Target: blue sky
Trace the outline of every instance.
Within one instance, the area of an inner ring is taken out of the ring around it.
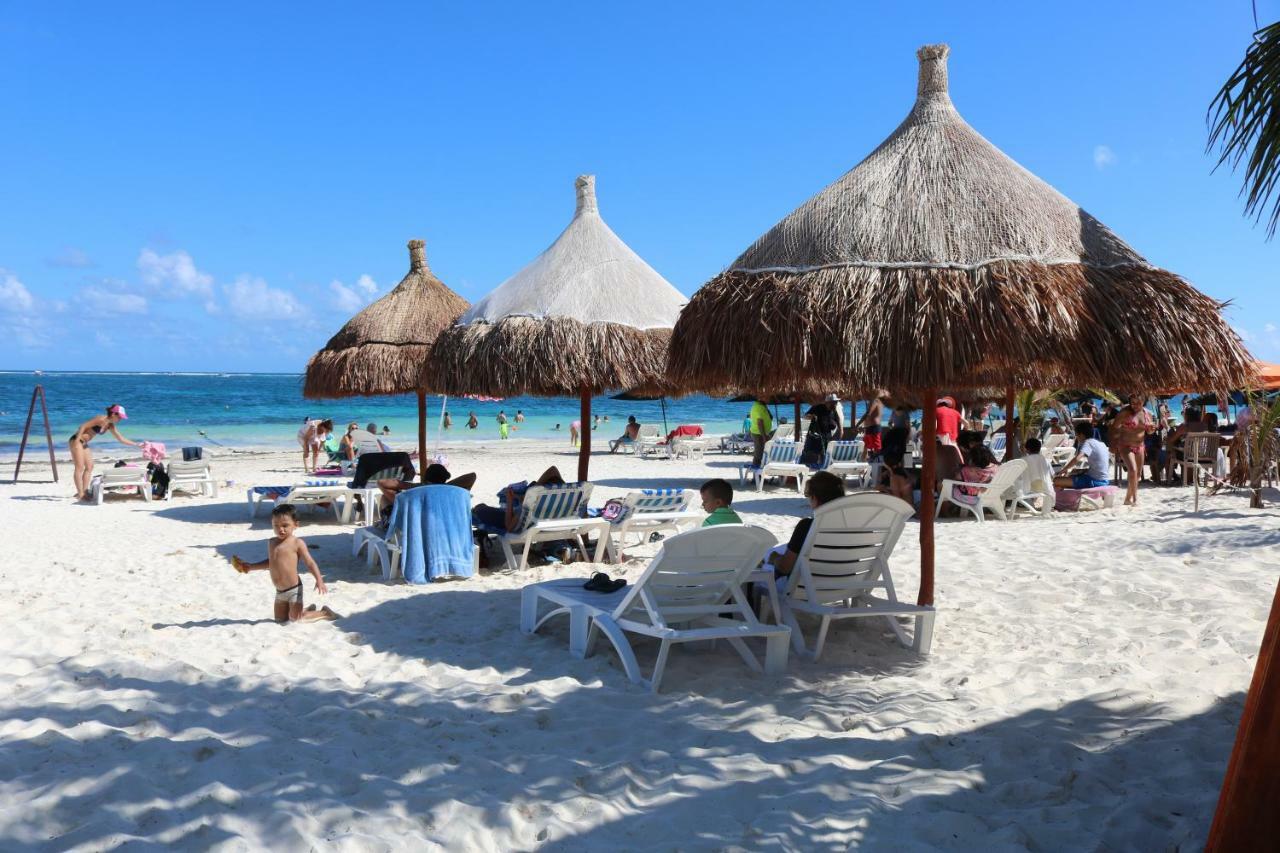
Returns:
[[[1110,226],[1154,263],[1183,274],[1210,295],[1234,301],[1228,316],[1258,357],[1280,361],[1280,297],[1276,297],[1277,242],[1242,216],[1238,175],[1218,171],[1204,151],[1206,105],[1243,55],[1254,26],[1248,0],[1103,3],[775,3],[169,4],[24,4],[0,2],[0,369],[297,370],[360,305],[393,287],[407,269],[406,240],[426,238],[430,263],[442,280],[474,302],[553,241],[572,213],[574,176],[596,173],[602,213],[615,231],[679,289],[690,294],[785,214],[857,163],[905,117],[914,96],[917,45],[949,41],[952,97],[978,132]],[[1280,0],[1258,0],[1261,23],[1280,18]]]

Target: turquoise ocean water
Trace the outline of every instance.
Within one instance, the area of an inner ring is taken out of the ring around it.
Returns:
[[[340,432],[349,421],[390,426],[393,445],[410,446],[416,442],[416,399],[411,396],[360,398],[337,400],[304,400],[301,374],[212,374],[53,372],[37,375],[27,372],[0,372],[0,457],[15,457],[34,386],[39,382],[45,389],[56,450],[64,455],[68,438],[79,424],[117,402],[130,414],[120,431],[133,440],[157,440],[174,447],[202,444],[235,447],[294,447],[298,428],[306,417],[331,418]],[[454,426],[443,435],[445,441],[498,439],[497,413],[502,409],[511,420],[520,409],[527,419],[513,434],[512,438],[568,441],[568,425],[579,417],[577,399],[516,397],[492,403],[450,398],[448,404]],[[701,423],[711,433],[737,432],[750,406],[699,396],[667,401],[667,424],[671,429],[682,423]],[[618,401],[605,396],[593,400],[593,413],[610,417],[594,433],[598,441],[619,435],[629,414],[643,423],[663,424],[661,405],[656,401]],[[443,398],[428,397],[429,443],[434,445]],[[38,408],[29,445],[41,454],[44,438]],[[475,430],[465,429],[468,413],[474,411],[481,425]],[[95,447],[117,444],[108,436],[95,440]],[[790,416],[784,405],[779,414]]]

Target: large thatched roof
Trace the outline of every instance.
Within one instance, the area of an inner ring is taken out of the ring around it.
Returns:
[[[1152,388],[1194,382],[1219,387],[1238,385],[1250,362],[1238,339],[1221,317],[1221,305],[1173,273],[1152,266],[1107,227],[994,147],[959,117],[947,93],[946,45],[921,47],[917,101],[904,123],[859,165],[783,219],[694,295],[673,332],[669,363],[673,381],[692,388],[743,387],[780,390],[818,381],[835,387],[954,388],[1019,384]]]
[[[422,384],[422,373],[439,332],[453,323],[468,306],[466,301],[436,278],[427,265],[423,240],[411,240],[408,244],[410,259],[410,271],[392,291],[369,305],[348,321],[308,363],[303,394],[309,398],[387,395],[437,390]]]
[[[576,180],[577,208],[572,221],[547,250],[481,300],[438,338],[426,381],[446,392],[508,396],[522,394],[554,396],[642,386],[663,379],[668,336],[685,297],[620,240],[599,215],[592,176],[581,176]]]

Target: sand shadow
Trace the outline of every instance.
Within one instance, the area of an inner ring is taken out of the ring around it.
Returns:
[[[216,618],[207,620],[191,621],[180,623],[153,623],[151,627],[154,630],[161,630],[171,628],[190,629],[245,625],[252,625],[274,623],[275,620],[269,618],[257,619],[242,619]]]
[[[1241,693],[1221,699],[1199,714],[1172,720],[1168,709],[1110,692],[939,735],[900,725],[876,729],[873,723],[920,704],[945,700],[909,690],[833,700],[821,683],[765,699],[780,719],[804,720],[805,735],[779,738],[752,723],[761,685],[721,680],[715,696],[686,691],[658,696],[596,684],[550,692],[469,690],[456,698],[407,681],[349,688],[333,680],[294,679],[284,689],[235,677],[170,678],[135,666],[133,675],[60,663],[50,675],[69,689],[95,689],[98,702],[20,701],[0,709],[0,719],[15,733],[40,722],[42,734],[9,741],[5,758],[12,791],[24,801],[55,777],[61,794],[29,803],[6,823],[5,847],[16,850],[35,837],[52,849],[109,847],[123,837],[141,845],[205,847],[267,831],[282,849],[305,846],[335,825],[352,827],[353,815],[376,815],[379,832],[444,845],[436,821],[467,819],[509,836],[508,847],[568,850],[637,849],[660,827],[679,828],[684,849],[904,849],[1058,849],[1064,842],[1090,849],[1193,849],[1203,843],[1225,764],[1241,708]],[[611,731],[606,716],[621,701],[639,718],[627,731]],[[488,661],[473,676],[513,686],[515,671],[496,671]],[[599,732],[606,730],[614,749],[602,752]]]

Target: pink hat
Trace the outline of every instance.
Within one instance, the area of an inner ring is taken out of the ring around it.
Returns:
[[[122,406],[116,404],[109,407],[108,412],[109,415],[118,415],[123,420],[128,418],[126,411]]]

